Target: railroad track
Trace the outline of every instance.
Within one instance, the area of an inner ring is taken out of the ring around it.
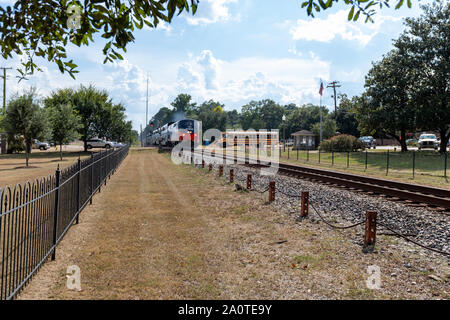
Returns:
[[[305,178],[310,180],[324,182],[349,188],[400,199],[404,201],[406,200],[413,204],[425,204],[430,207],[439,208],[446,211],[450,211],[450,190],[394,181],[335,171],[308,167],[283,163],[279,163],[279,169],[277,173],[299,178]],[[261,164],[249,164],[248,159],[234,157],[234,160],[239,160],[239,162],[248,166],[259,167],[266,166]],[[223,157],[227,159],[233,160],[233,158],[227,157]],[[197,151],[196,156],[202,156]]]

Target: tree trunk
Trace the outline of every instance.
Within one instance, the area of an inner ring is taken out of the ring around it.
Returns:
[[[62,161],[63,160],[62,157],[62,145],[60,142],[60,160]]]
[[[408,151],[406,141],[406,130],[402,130],[401,132],[400,141],[399,141],[401,146],[401,150],[402,152],[406,152]]]
[[[31,148],[31,143],[27,141],[26,144],[26,167],[30,166],[29,165],[29,156]]]

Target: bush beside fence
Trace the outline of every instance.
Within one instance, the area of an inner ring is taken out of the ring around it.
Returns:
[[[57,169],[54,175],[37,179],[32,183],[18,184],[13,189],[6,187],[0,190],[0,300],[13,298],[23,287],[50,256],[54,261],[56,252],[56,247],[73,223],[78,223],[80,213],[88,203],[92,202],[92,198],[129,153],[129,145],[118,149],[92,154],[91,159],[81,160],[69,167],[62,170]]]

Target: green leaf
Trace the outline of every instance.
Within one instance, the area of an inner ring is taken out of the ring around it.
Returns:
[[[399,0],[399,1],[395,7],[395,9],[399,9],[403,4],[404,0]]]
[[[352,7],[348,15],[348,21],[350,21],[353,17],[355,6],[352,6]]]

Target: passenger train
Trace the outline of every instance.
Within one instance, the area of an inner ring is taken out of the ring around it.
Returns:
[[[146,137],[147,145],[167,146],[171,147],[184,140],[192,141],[200,144],[200,125],[199,121],[191,119],[183,119],[175,122],[170,122],[150,132]]]

